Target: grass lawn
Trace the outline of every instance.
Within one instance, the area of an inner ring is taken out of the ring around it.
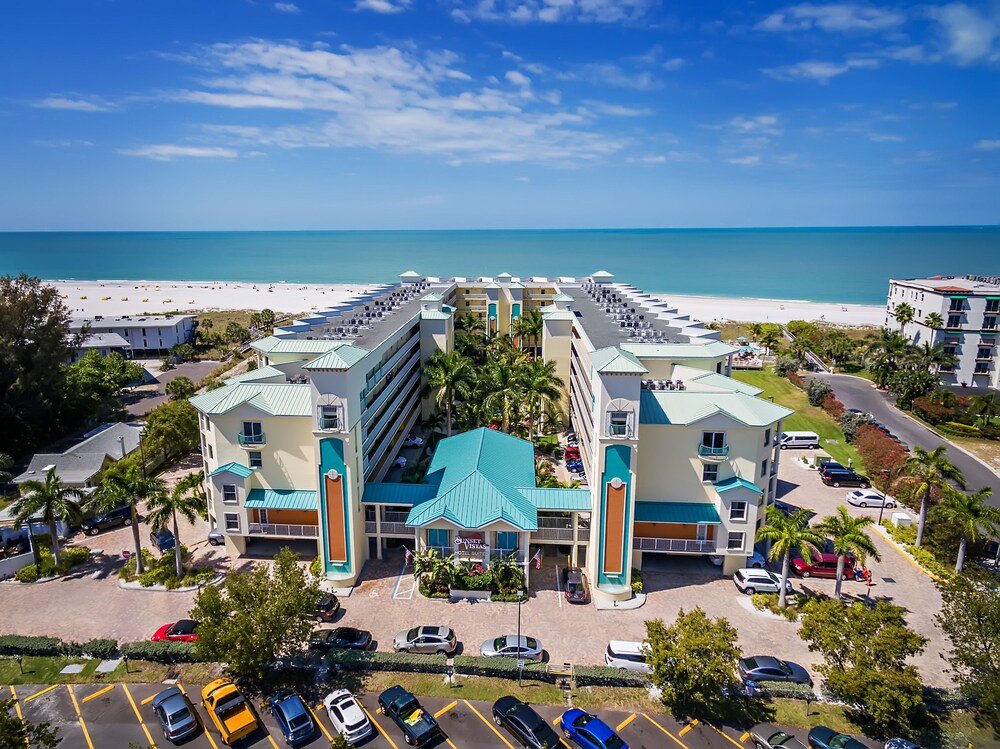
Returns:
[[[63,657],[28,657],[23,658],[23,675],[16,660],[0,658],[0,684],[44,684],[121,683],[158,683],[168,678],[180,678],[194,684],[206,683],[218,677],[222,669],[216,664],[197,664],[167,665],[141,661],[130,661],[119,665],[116,670],[107,674],[96,674],[95,670],[100,661]],[[69,664],[85,664],[84,670],[78,674],[59,674],[60,670]]]
[[[821,448],[843,465],[850,459],[859,464],[858,457],[853,447],[845,442],[838,424],[821,408],[809,405],[805,392],[791,384],[787,379],[775,375],[772,370],[755,371],[745,370],[734,370],[732,376],[736,379],[763,389],[762,397],[773,396],[776,403],[794,409],[795,413],[783,421],[784,431],[813,431],[821,436]]]

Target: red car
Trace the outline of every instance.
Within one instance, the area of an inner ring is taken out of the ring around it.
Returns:
[[[795,573],[806,578],[812,576],[819,578],[837,579],[838,556],[834,554],[824,553],[813,556],[812,564],[808,564],[800,557],[794,558],[791,563]],[[853,579],[854,559],[849,555],[845,558],[844,579]]]
[[[154,642],[160,641],[183,642],[195,642],[198,638],[197,629],[199,622],[194,620],[180,620],[176,622],[164,625],[157,630],[150,639]]]
[[[564,451],[564,455],[567,459],[576,458],[580,458],[581,456],[579,448],[567,447]]]

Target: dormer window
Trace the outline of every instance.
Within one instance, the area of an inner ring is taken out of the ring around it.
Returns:
[[[341,427],[342,419],[340,406],[321,406],[319,416],[319,429],[326,431],[341,431]]]
[[[614,437],[628,437],[630,433],[630,414],[623,411],[614,411],[609,413],[609,422],[608,435]]]

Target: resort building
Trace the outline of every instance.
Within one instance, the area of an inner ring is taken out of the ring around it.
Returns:
[[[599,272],[584,278],[434,278],[407,271],[396,283],[282,327],[255,343],[259,367],[191,400],[199,412],[210,519],[234,552],[242,553],[259,538],[315,539],[326,576],[340,586],[354,585],[367,559],[429,547],[470,560],[514,555],[525,564],[535,554],[564,555],[587,570],[596,596],[621,601],[631,596],[631,572],[652,555],[719,555],[724,574],[744,566],[766,506],[774,500],[782,420],[792,412],[758,396],[760,390],[729,378],[735,348],[667,303]],[[553,363],[567,390],[561,406],[578,439],[584,480],[578,489],[536,488],[533,444],[485,427],[440,440],[430,458],[423,484],[400,482],[400,448],[435,411],[433,398],[421,396],[423,366],[436,352],[453,350],[455,318],[470,314],[482,321],[488,336],[509,335],[522,315],[538,309],[543,321],[540,341],[519,341]]]
[[[900,329],[894,315],[896,308],[905,302],[914,310],[913,320],[902,327],[902,334],[915,344],[942,344],[946,352],[956,356],[955,367],[940,367],[939,373],[946,384],[996,388],[1000,387],[996,362],[998,325],[1000,318],[1000,276],[937,276],[919,279],[891,279],[886,310],[886,328]]]
[[[76,356],[82,357],[91,348],[97,349],[103,356],[115,349],[130,359],[133,354],[140,356],[163,356],[174,346],[189,342],[194,333],[196,315],[133,315],[116,317],[73,318],[70,325],[71,332],[78,333],[86,327],[88,334]]]

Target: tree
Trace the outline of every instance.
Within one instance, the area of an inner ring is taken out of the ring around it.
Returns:
[[[197,410],[185,399],[161,404],[152,410],[146,417],[143,445],[149,454],[160,453],[165,461],[181,456],[195,449],[200,440]]]
[[[555,373],[555,362],[536,359],[529,362],[523,370],[524,398],[526,403],[530,422],[530,436],[533,436],[546,402],[557,401],[561,396],[564,383]]]
[[[766,516],[767,523],[758,528],[756,534],[756,541],[768,541],[771,545],[768,554],[769,561],[782,560],[781,585],[779,595],[779,607],[784,608],[786,604],[786,591],[790,570],[791,552],[793,548],[798,550],[805,563],[810,563],[814,554],[818,554],[818,548],[825,543],[825,538],[807,525],[812,511],[802,508],[788,517],[773,506],[768,508]]]
[[[456,318],[455,325],[455,329],[469,333],[484,336],[486,329],[485,322],[477,316],[468,312]]]
[[[502,431],[511,433],[511,425],[520,424],[523,400],[522,374],[517,367],[497,362],[491,362],[487,367],[483,381],[487,391],[482,403],[491,422],[499,415]]]
[[[79,501],[83,496],[81,490],[63,485],[54,467],[47,472],[44,481],[31,480],[21,483],[19,487],[22,496],[11,505],[10,510],[15,518],[15,526],[19,528],[36,514],[40,512],[42,522],[46,523],[50,533],[53,555],[56,566],[61,562],[61,553],[57,529],[57,521],[74,522],[82,515]]]
[[[57,434],[65,425],[62,398],[64,391],[65,371],[64,362],[68,361],[83,335],[69,335],[70,314],[55,288],[27,275],[16,276],[0,276],[0,421],[5,427],[0,434],[0,452],[20,454],[31,449]]]
[[[942,487],[943,499],[938,508],[941,518],[959,534],[959,546],[955,571],[962,572],[969,542],[977,542],[983,533],[993,536],[1000,536],[1000,509],[986,504],[986,500],[992,495],[992,487],[984,487],[975,492],[967,493],[959,491],[947,484]]]
[[[450,436],[452,429],[452,411],[458,398],[464,399],[469,396],[474,375],[470,360],[456,351],[448,352],[441,351],[433,355],[424,369],[424,373],[427,379],[424,389],[425,395],[434,392],[437,405],[446,412],[446,434]]]
[[[132,510],[130,519],[136,560],[136,576],[144,573],[139,528],[138,507],[140,503],[166,492],[163,480],[153,477],[147,477],[141,463],[134,460],[121,460],[109,467],[104,473],[99,486],[88,506],[97,511],[106,511],[126,505]]]
[[[447,593],[454,578],[455,570],[454,554],[444,556],[437,548],[427,548],[416,552],[413,556],[413,576],[417,579],[432,592]]]
[[[875,731],[883,735],[909,735],[923,712],[922,684],[918,671],[906,661],[923,651],[929,640],[906,627],[903,608],[880,600],[872,608],[860,602],[848,605],[834,599],[817,599],[805,605],[799,634],[812,652],[819,652],[825,661],[815,668],[825,677],[827,689],[840,699],[852,706],[850,717],[857,722],[867,723]]]
[[[894,310],[890,313],[900,326],[900,333],[902,333],[906,325],[914,319],[915,313],[914,308],[909,304],[904,302],[896,306]]]
[[[950,665],[952,674],[962,693],[971,698],[981,716],[991,724],[994,730],[1000,732],[1000,587],[988,573],[976,570],[959,575],[941,586],[942,608],[935,618],[952,643],[951,652],[944,656]]]
[[[983,426],[989,424],[992,418],[1000,415],[1000,398],[995,390],[987,394],[977,395],[970,397],[970,402],[971,410],[982,418]]]
[[[947,352],[944,343],[935,343],[925,342],[920,346],[913,346],[909,348],[905,360],[913,369],[924,369],[935,372],[944,366],[954,368],[958,361],[957,356]]]
[[[809,404],[817,407],[821,406],[827,395],[833,392],[833,388],[828,381],[816,378],[810,378],[806,380],[805,389]]]
[[[890,374],[900,368],[902,359],[906,355],[909,345],[908,341],[898,333],[883,327],[878,335],[870,339],[864,353],[863,358],[871,371],[875,382],[880,386],[885,385]]]
[[[4,453],[0,453],[0,487],[10,482],[12,475],[8,470],[13,466],[14,462],[10,455]]]
[[[170,521],[175,541],[175,572],[178,579],[183,578],[183,564],[178,522],[178,515],[180,515],[193,525],[201,509],[205,504],[205,497],[202,485],[204,473],[198,472],[184,477],[173,489],[170,493],[163,492],[152,495],[147,502],[147,521],[151,527],[158,530],[164,528]]]
[[[196,391],[196,385],[189,377],[181,375],[166,383],[165,391],[171,400],[178,400],[190,398]]]
[[[651,681],[661,692],[661,699],[674,715],[687,716],[710,715],[714,707],[721,703],[728,688],[733,682],[741,653],[737,644],[738,632],[726,618],[710,619],[699,606],[688,612],[681,609],[675,622],[667,628],[662,619],[646,620],[648,651],[647,663],[652,667]]]
[[[777,359],[774,372],[779,376],[786,377],[791,373],[797,372],[800,367],[800,362],[797,358],[790,356],[782,356]]]
[[[32,747],[36,749],[54,749],[60,741],[57,728],[53,728],[48,721],[40,723],[31,723],[15,715],[15,699],[11,697],[0,701],[0,746],[4,749],[20,749],[24,747]]]
[[[274,565],[259,565],[231,572],[221,587],[205,586],[198,593],[190,616],[199,622],[198,653],[208,660],[228,663],[230,671],[238,676],[259,684],[264,680],[268,666],[278,658],[296,652],[310,635],[314,608],[321,593],[317,582],[297,561],[298,557],[286,546],[275,557]]]
[[[861,464],[867,475],[884,491],[889,492],[889,487],[877,483],[881,476],[881,470],[898,471],[905,463],[909,453],[897,442],[889,437],[881,430],[869,424],[859,424],[854,432],[853,441],[854,446],[858,453]]]
[[[937,312],[931,312],[924,318],[924,325],[936,330],[944,327],[944,320],[942,315]]]
[[[897,404],[902,408],[910,408],[914,400],[933,391],[939,385],[939,376],[935,373],[922,368],[914,370],[904,370],[891,373],[886,379],[886,383],[897,396]]]
[[[769,352],[777,346],[782,337],[780,326],[773,324],[764,324],[759,343],[767,348]]]
[[[523,313],[516,321],[514,327],[514,333],[520,337],[520,344],[523,349],[527,341],[531,342],[533,347],[537,347],[543,332],[543,319],[540,310],[533,308]]]
[[[854,517],[849,514],[847,508],[841,505],[836,508],[836,514],[825,517],[815,529],[833,539],[833,551],[838,557],[837,574],[834,597],[840,600],[846,557],[849,553],[862,560],[867,556],[879,561],[880,556],[876,547],[864,529],[874,523],[870,516]]]
[[[922,542],[929,508],[932,500],[939,498],[942,487],[951,482],[965,490],[965,483],[963,473],[945,457],[946,449],[945,445],[940,445],[931,452],[919,446],[914,446],[913,453],[906,461],[903,468],[904,482],[910,487],[912,499],[921,501],[915,545],[920,546]]]
[[[747,332],[752,342],[758,342],[763,332],[763,325],[758,322],[751,322],[746,325]]]
[[[225,328],[224,338],[227,343],[234,344],[240,344],[245,343],[251,339],[252,335],[248,329],[242,326],[237,321],[230,321]]]

